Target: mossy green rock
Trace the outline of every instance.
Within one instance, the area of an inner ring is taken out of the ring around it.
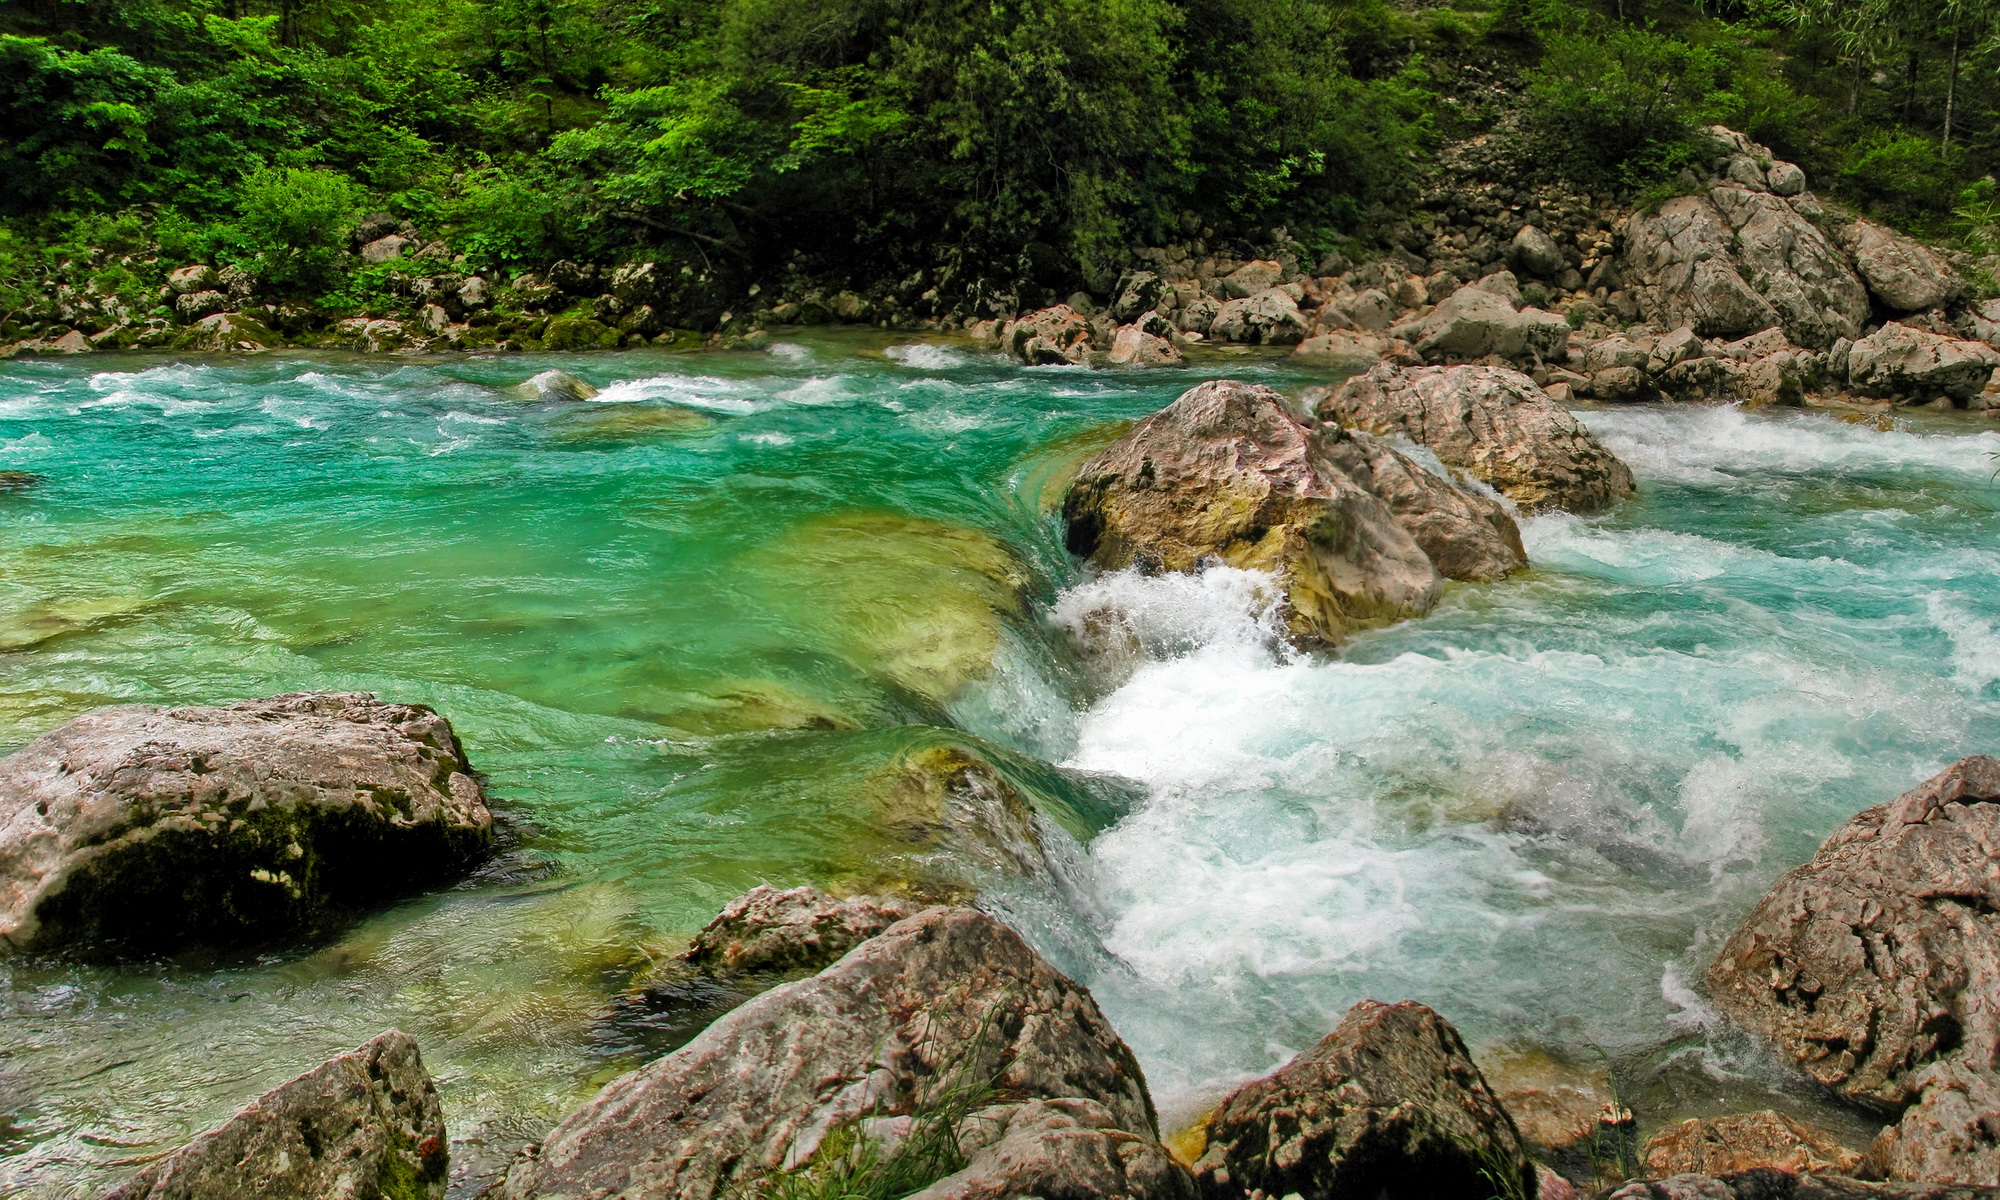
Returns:
[[[0,947],[116,958],[149,956],[191,945],[251,945],[320,935],[368,905],[451,878],[481,857],[490,845],[492,817],[450,724],[427,707],[383,703],[367,693],[296,693],[220,707],[121,706],[84,714],[0,760]]]

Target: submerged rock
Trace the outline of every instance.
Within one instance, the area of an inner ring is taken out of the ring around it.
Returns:
[[[782,892],[762,884],[728,904],[693,941],[686,956],[686,963],[713,972],[777,971],[826,967],[857,945],[918,911],[911,902],[897,898],[855,897],[837,899],[808,886]]]
[[[714,419],[695,409],[674,405],[592,405],[590,410],[607,409],[603,412],[591,411],[586,418],[556,431],[551,440],[566,444],[632,442],[652,437],[703,433],[715,427]]]
[[[1404,1200],[1534,1194],[1537,1178],[1515,1126],[1491,1092],[1453,1027],[1423,1004],[1364,1001],[1352,1007],[1331,1035],[1275,1073],[1230,1095],[1209,1119],[1205,1149],[1192,1170],[1208,1200],[1237,1200],[1251,1194]]]
[[[1281,395],[1268,388],[1226,380],[1201,384],[1145,420],[1085,465],[1063,502],[1069,549],[1111,570],[1139,564],[1153,570],[1192,571],[1210,559],[1241,568],[1271,571],[1284,581],[1288,629],[1300,641],[1336,641],[1353,630],[1422,614],[1436,604],[1441,574],[1388,506],[1325,460],[1313,445],[1313,432],[1287,411]]]
[[[1705,1119],[1688,1119],[1657,1131],[1640,1153],[1646,1172],[1653,1175],[1723,1175],[1759,1167],[1775,1168],[1793,1173],[1834,1172],[1853,1175],[1864,1165],[1861,1154],[1844,1146],[1826,1132],[1770,1110]]]
[[[515,387],[512,392],[519,398],[537,402],[579,402],[597,397],[599,393],[597,389],[568,373],[558,370],[550,370],[539,373]]]
[[[122,706],[89,713],[51,731],[0,761],[0,941],[15,949],[123,956],[163,953],[187,944],[223,946],[322,933],[362,907],[453,877],[485,854],[493,820],[450,723],[427,707],[383,703],[367,693],[295,693],[219,707]]]
[[[1639,1147],[1634,1113],[1618,1100],[1607,1065],[1578,1066],[1537,1048],[1508,1048],[1480,1056],[1481,1072],[1532,1153],[1568,1180],[1587,1184],[1624,1179],[1636,1174]]]
[[[336,1196],[356,1200],[443,1200],[447,1186],[448,1142],[435,1084],[422,1062],[416,1043],[404,1033],[389,1031],[264,1094],[227,1121],[167,1157],[154,1161],[103,1200],[325,1200]]]
[[[1919,1098],[1921,1068],[1950,1054],[1987,1069],[2000,1060],[2000,1024],[1993,1016],[2000,990],[2000,902],[2000,760],[1980,755],[1962,760],[1894,801],[1861,812],[1827,838],[1810,861],[1781,878],[1727,941],[1706,974],[1715,1003],[1737,1021],[1772,1038],[1810,1077],[1855,1102],[1891,1111]]]
[[[38,486],[46,481],[46,477],[35,473],[15,470],[0,470],[0,492],[23,491]]]
[[[1320,418],[1380,433],[1399,434],[1431,449],[1443,463],[1469,472],[1529,511],[1557,508],[1584,513],[1599,511],[1636,490],[1631,471],[1524,374],[1503,368],[1468,366],[1406,370],[1382,364],[1334,389],[1310,390],[1303,399]]]
[[[889,1139],[958,1094],[984,1094],[1008,1106],[1007,1129],[1021,1121],[1023,1139],[1001,1136],[992,1154],[976,1148],[969,1170],[991,1172],[1048,1160],[1038,1153],[1019,1153],[1030,1130],[1039,1130],[1027,1148],[1048,1148],[1042,1137],[1063,1132],[1052,1116],[1067,1113],[1070,1129],[1116,1151],[1113,1130],[1139,1143],[1156,1141],[1155,1116],[1137,1062],[1083,989],[1049,967],[1014,934],[985,914],[965,909],[931,909],[892,926],[816,976],[771,990],[723,1017],[683,1049],[619,1078],[522,1156],[492,1192],[496,1200],[554,1196],[619,1196],[629,1200],[715,1200],[870,1133]],[[1004,1181],[992,1190],[946,1190],[944,1195],[1093,1195],[1061,1181],[1040,1191],[1009,1190]],[[1032,1110],[1035,1101],[1073,1103]]]

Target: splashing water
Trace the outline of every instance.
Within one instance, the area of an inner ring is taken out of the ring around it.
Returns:
[[[559,363],[602,389],[591,404],[526,405],[505,389],[559,359],[370,360],[325,356],[175,363],[113,358],[0,366],[0,467],[45,474],[41,489],[0,496],[0,750],[104,703],[209,703],[297,688],[366,688],[450,715],[521,843],[478,879],[374,916],[329,946],[251,961],[113,968],[0,960],[0,1193],[55,1197],[97,1190],[296,1072],[393,1024],[417,1036],[442,1084],[461,1195],[638,1053],[603,1031],[608,1001],[745,887],[845,880],[869,851],[852,805],[898,752],[970,734],[1025,791],[1068,787],[1032,759],[1136,781],[1140,800],[1086,845],[1051,837],[1058,877],[996,885],[985,900],[1090,987],[1139,1055],[1170,1122],[1312,1042],[1362,996],[1432,1002],[1473,1040],[1602,1046],[1652,1120],[1789,1080],[1705,1010],[1698,981],[1712,947],[1765,887],[1850,814],[2000,737],[2000,564],[1991,432],[1962,420],[1888,432],[1818,416],[1697,408],[1604,409],[1581,415],[1641,476],[1642,497],[1595,519],[1543,516],[1523,523],[1534,570],[1502,584],[1452,587],[1434,616],[1356,638],[1336,657],[1297,655],[1279,639],[1269,579],[1220,567],[1195,577],[1084,573],[1064,555],[1053,501],[1080,458],[1199,379],[1224,373],[1294,388],[1309,381],[1257,357],[1162,373],[1018,369],[972,349],[823,331],[761,354],[599,355]]]

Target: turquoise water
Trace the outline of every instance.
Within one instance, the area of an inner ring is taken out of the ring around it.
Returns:
[[[1648,408],[1582,414],[1641,477],[1642,497],[1600,518],[1540,517],[1523,526],[1535,571],[1499,585],[1454,587],[1435,616],[1357,639],[1337,659],[1290,656],[1270,636],[1264,580],[1225,570],[1194,578],[1089,577],[1065,557],[1051,506],[1079,457],[1201,378],[1227,374],[1300,388],[1281,362],[1246,354],[1153,374],[1015,368],[968,346],[831,335],[768,352],[449,360],[270,357],[178,363],[114,358],[0,365],[0,467],[46,475],[38,490],[0,495],[0,751],[100,704],[213,702],[300,688],[358,688],[433,705],[453,719],[511,831],[505,855],[466,885],[380,913],[332,945],[283,957],[117,969],[0,961],[0,1193],[88,1195],[321,1057],[393,1025],[417,1035],[443,1087],[462,1191],[646,1049],[603,1015],[631,978],[753,883],[893,884],[868,799],[909,755],[946,743],[985,753],[1088,845],[1050,823],[1047,860],[1027,879],[985,879],[987,901],[1099,995],[1175,1120],[1311,1042],[1362,996],[1431,1001],[1480,1045],[1600,1046],[1651,1120],[1736,1101],[1811,1105],[1792,1079],[1710,1018],[1693,984],[1719,936],[1832,826],[1962,755],[2000,745],[2000,489],[1992,475],[2000,436],[1964,419],[1886,430],[1815,414]],[[589,405],[525,405],[505,389],[552,364],[605,388]]]

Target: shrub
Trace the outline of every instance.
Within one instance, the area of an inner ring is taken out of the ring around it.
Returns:
[[[244,247],[255,255],[255,272],[273,285],[303,290],[329,284],[338,270],[340,253],[364,198],[361,189],[342,173],[323,169],[263,168],[246,177],[239,188],[239,227]]]

